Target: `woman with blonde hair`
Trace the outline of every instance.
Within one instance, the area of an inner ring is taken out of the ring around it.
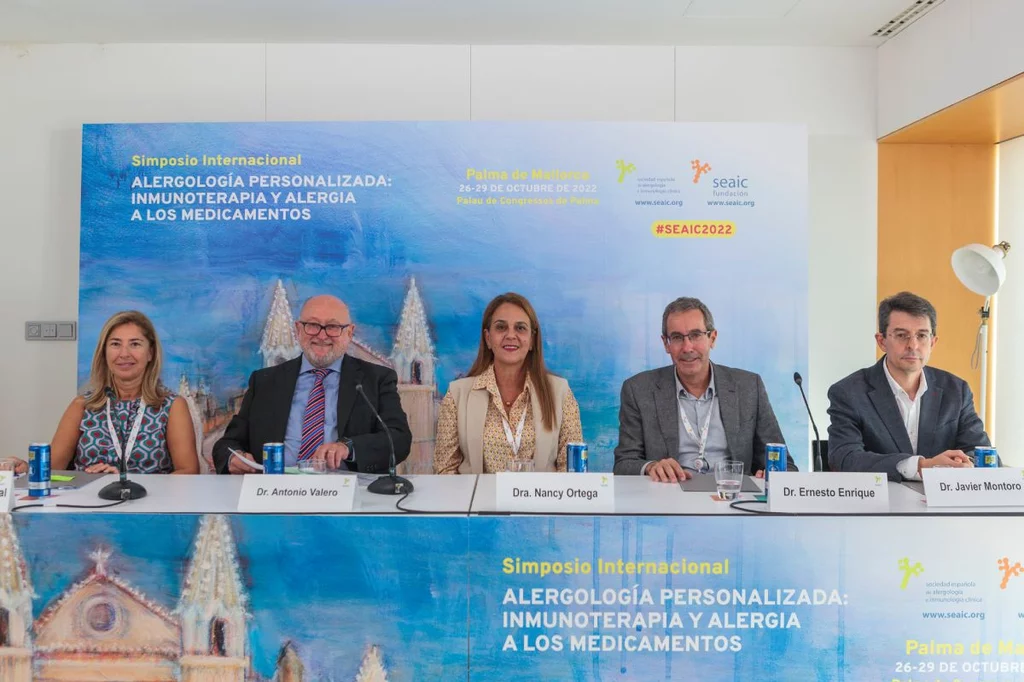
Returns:
[[[440,407],[434,453],[434,472],[440,474],[471,473],[492,473],[513,470],[566,471],[566,443],[583,440],[579,408],[566,380],[548,372],[543,357],[541,329],[534,309],[525,297],[509,292],[493,298],[484,311],[478,354],[466,377],[452,382]]]
[[[161,384],[162,349],[153,324],[142,312],[124,311],[113,315],[102,328],[92,361],[89,385],[84,395],[74,398],[62,417],[51,443],[51,465],[53,469],[75,468],[90,473],[117,473],[120,460],[124,458],[129,472],[191,474],[200,472],[192,420],[185,400],[172,393]]]

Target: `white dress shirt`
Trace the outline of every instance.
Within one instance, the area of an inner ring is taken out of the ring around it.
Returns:
[[[922,397],[928,389],[926,374],[922,371],[919,388],[913,400],[907,393],[895,380],[888,369],[887,362],[882,362],[883,368],[887,380],[892,391],[910,440],[914,456],[909,457],[897,463],[897,470],[905,479],[914,480],[922,480],[917,467],[921,457],[917,455]]]

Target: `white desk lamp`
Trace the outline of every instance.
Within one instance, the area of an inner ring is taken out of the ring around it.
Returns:
[[[984,425],[986,414],[988,333],[988,326],[991,298],[1003,284],[1006,274],[1004,259],[1010,248],[1010,244],[1002,240],[999,244],[990,247],[975,243],[966,245],[954,251],[951,261],[953,269],[957,277],[964,286],[973,292],[985,296],[984,306],[979,310],[981,319],[975,351],[972,357],[972,367],[976,366],[979,357],[981,373],[979,405],[979,415]]]

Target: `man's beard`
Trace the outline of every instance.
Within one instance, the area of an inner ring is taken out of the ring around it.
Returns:
[[[344,351],[336,348],[332,349],[329,354],[317,357],[312,354],[311,348],[304,350],[304,355],[309,364],[316,368],[320,369],[328,367],[344,355]]]

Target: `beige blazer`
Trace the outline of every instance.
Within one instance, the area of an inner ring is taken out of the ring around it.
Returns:
[[[490,395],[486,389],[472,389],[477,377],[466,377],[450,383],[449,390],[457,405],[458,438],[463,461],[459,468],[460,474],[483,474],[483,433]],[[566,379],[548,374],[548,380],[553,394],[555,413],[554,429],[550,431],[544,429],[542,415],[534,391],[530,392],[532,416],[536,437],[534,460],[535,471],[554,471],[562,419],[563,402],[570,388]]]

